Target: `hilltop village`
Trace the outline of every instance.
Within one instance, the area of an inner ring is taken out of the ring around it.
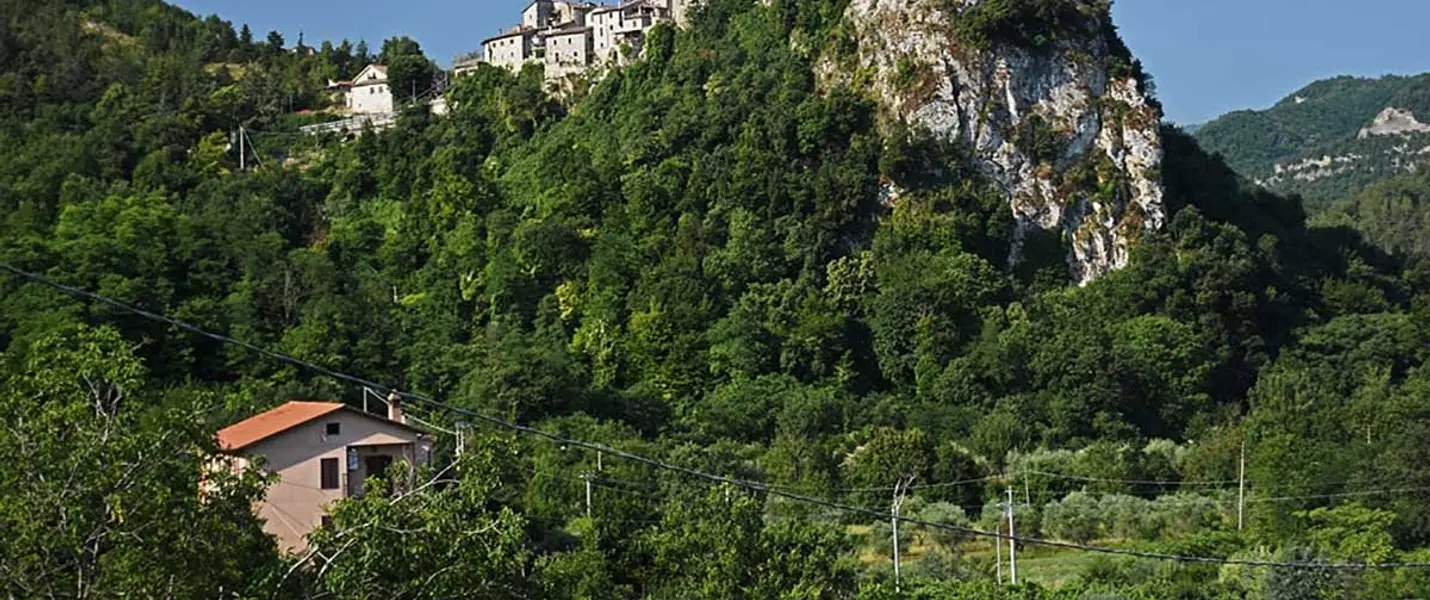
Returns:
[[[533,0],[522,12],[520,24],[482,41],[480,51],[455,61],[451,74],[455,78],[473,72],[483,63],[518,72],[527,64],[538,63],[544,65],[545,79],[555,90],[594,70],[627,64],[640,56],[647,33],[661,23],[687,26],[691,9],[700,0],[634,0],[614,5],[556,0]],[[328,90],[337,94],[341,108],[351,118],[302,128],[305,133],[354,132],[366,126],[382,129],[395,122],[394,93],[388,82],[387,65],[371,64],[351,80],[329,81]],[[444,82],[426,93],[434,113],[445,114]]]
[[[482,42],[480,55],[454,64],[454,73],[459,76],[474,69],[482,62],[516,71],[532,61],[544,63],[546,80],[554,82],[585,73],[592,68],[624,63],[639,54],[647,31],[661,23],[685,24],[693,0],[635,0],[615,5],[547,0],[534,0],[523,12],[520,24]]]

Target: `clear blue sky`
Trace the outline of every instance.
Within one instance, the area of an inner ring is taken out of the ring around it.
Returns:
[[[1340,74],[1371,75],[1430,72],[1430,0],[1117,0],[1114,16],[1125,39],[1155,78],[1170,119],[1182,123],[1201,122],[1233,109],[1266,107],[1313,80]],[[445,65],[456,55],[476,49],[481,39],[516,23],[527,0],[404,0],[176,0],[179,5],[202,15],[214,13],[237,24],[247,22],[260,39],[271,29],[283,32],[291,45],[300,30],[313,45],[325,39],[366,39],[375,52],[387,37],[406,34],[418,40],[430,56]]]

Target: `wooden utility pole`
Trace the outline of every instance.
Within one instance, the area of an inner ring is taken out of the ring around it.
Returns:
[[[1014,523],[1014,511],[1013,492],[1011,486],[1007,490],[1007,511],[1009,530],[1009,535],[1010,583],[1017,586],[1016,555],[1016,543]]]
[[[1240,447],[1239,474],[1238,507],[1238,531],[1242,531],[1244,526],[1245,488],[1245,466],[1246,462],[1245,449],[1245,441],[1243,436]],[[1242,434],[1244,437],[1244,429]]]
[[[995,561],[998,585],[1002,586],[1003,582],[1002,555],[1001,551],[1002,545],[1002,541],[1001,537],[995,537],[993,541],[995,548]],[[1001,534],[1002,528],[1002,519],[998,519],[995,533]]]
[[[586,515],[588,518],[592,516],[592,484],[593,474],[589,471],[582,474],[581,478],[585,481],[585,493]]]
[[[900,591],[900,580],[901,576],[899,544],[899,531],[900,511],[907,492],[915,479],[911,476],[900,478],[900,480],[895,484],[891,513],[893,552],[893,564],[896,594]]]

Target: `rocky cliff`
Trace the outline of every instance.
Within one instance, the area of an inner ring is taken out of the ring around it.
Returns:
[[[1138,69],[1108,21],[1107,4],[1092,0],[1040,0],[1020,4],[991,0],[852,0],[845,15],[857,41],[857,68],[825,68],[825,77],[866,78],[888,119],[963,148],[972,164],[1006,196],[1018,224],[1009,261],[1019,261],[1023,241],[1033,229],[1060,231],[1069,248],[1068,263],[1074,279],[1082,284],[1127,264],[1130,246],[1146,231],[1162,227],[1165,214],[1159,171],[1162,158],[1159,109],[1145,96]]]

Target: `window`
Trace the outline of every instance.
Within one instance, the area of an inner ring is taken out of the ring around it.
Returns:
[[[324,528],[330,528],[332,525],[332,517],[329,515],[323,515],[321,518],[321,526]]]
[[[337,458],[324,458],[320,460],[321,474],[321,481],[320,488],[324,490],[339,489],[339,462]]]
[[[340,423],[338,422],[326,423],[326,435],[333,436],[340,435],[341,431]]]

